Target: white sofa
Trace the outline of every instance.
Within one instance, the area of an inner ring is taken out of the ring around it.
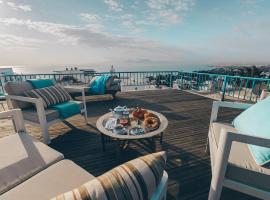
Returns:
[[[34,139],[26,133],[22,117],[22,112],[18,109],[10,111],[7,111],[0,113],[0,119],[12,116],[17,133],[0,139],[0,200],[47,200],[59,194],[66,192],[75,188],[94,178],[95,177],[70,160],[64,159],[63,155],[45,144]],[[151,200],[162,200],[166,199],[168,177],[166,172],[164,172],[162,180],[153,196],[152,196]]]

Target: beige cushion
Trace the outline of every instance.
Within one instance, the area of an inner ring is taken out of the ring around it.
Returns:
[[[25,81],[21,81],[23,82],[8,82],[5,86],[5,91],[8,93],[6,94],[20,96],[25,96],[24,92],[26,91],[30,91],[30,90],[34,89],[30,82]],[[14,101],[13,99],[12,104],[14,108],[20,108],[22,108],[20,109],[32,107],[32,104],[27,102],[18,101]]]
[[[247,145],[242,143],[237,142],[233,142],[230,154],[229,160],[229,164],[227,169],[226,176],[231,179],[236,180],[249,185],[265,190],[270,192],[270,165],[260,166],[256,164],[251,154]],[[237,131],[232,125],[228,124],[216,123],[211,123],[209,131],[209,141],[212,158],[211,156],[211,160],[215,163],[220,135],[222,128],[224,128],[229,131],[237,133]]]
[[[58,162],[59,160],[63,159],[63,155],[44,144],[40,142],[33,140],[33,138],[27,134],[22,133],[8,136],[0,139],[0,194],[10,189],[24,181],[35,174],[46,168],[54,163]]]
[[[88,182],[73,190],[57,196],[52,200],[79,200],[77,199],[86,200],[93,199],[97,200],[114,199],[130,199],[134,200],[145,199],[145,200],[150,199],[155,192],[159,185],[163,176],[164,169],[166,164],[166,152],[159,152],[138,158],[121,165],[98,177]]]
[[[0,199],[11,200],[48,200],[58,194],[72,189],[94,178],[94,177],[76,164],[69,160],[62,160],[51,166],[27,180],[18,186],[7,192],[2,195]]]

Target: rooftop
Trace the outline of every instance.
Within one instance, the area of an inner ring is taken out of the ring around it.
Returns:
[[[52,140],[50,146],[64,154],[66,158],[72,160],[86,170],[96,176],[101,174],[126,161],[151,152],[147,145],[137,142],[131,143],[129,147],[121,152],[121,160],[117,162],[115,143],[111,142],[107,144],[105,153],[102,150],[101,139],[99,133],[96,129],[95,124],[98,118],[112,108],[118,105],[134,106],[139,105],[145,108],[154,110],[163,113],[168,119],[169,125],[164,135],[163,143],[161,145],[156,140],[156,151],[163,150],[168,151],[167,169],[169,176],[168,195],[168,199],[207,199],[211,177],[210,160],[209,155],[204,152],[207,135],[212,104],[213,100],[205,97],[179,90],[170,89],[166,90],[156,90],[125,92],[119,93],[115,101],[105,98],[100,101],[92,101],[87,104],[89,125],[86,125],[80,116],[71,117],[66,124],[60,123],[50,128],[50,133]],[[255,199],[246,195],[228,189],[223,189],[222,195],[222,199]],[[220,120],[230,122],[239,111],[226,109],[222,109],[220,115]],[[7,121],[8,126],[1,127],[0,137],[13,133],[11,123]],[[40,129],[27,125],[27,129],[31,135],[40,140]]]

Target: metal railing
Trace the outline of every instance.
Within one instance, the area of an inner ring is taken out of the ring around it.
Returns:
[[[219,74],[215,74],[191,72],[169,71],[142,71],[126,72],[103,72],[87,73],[47,74],[36,74],[14,75],[10,75],[0,76],[0,89],[4,92],[4,85],[9,81],[24,81],[28,79],[47,78],[54,79],[57,83],[65,85],[74,84],[87,84],[94,76],[101,75],[111,75],[116,77],[121,80],[121,87],[130,86],[165,86],[169,88],[176,87],[180,89],[191,90],[195,92],[214,96],[217,98],[222,100],[227,99],[242,100],[256,102],[261,94],[262,90],[266,90],[269,91],[270,87],[270,79],[223,75]]]
[[[0,76],[1,83],[0,85],[3,92],[5,84],[9,81],[24,81],[30,79],[54,79],[58,83],[63,85],[74,84],[80,85],[81,84],[88,84],[94,76],[103,75],[111,75],[121,80],[121,86],[141,86],[154,85],[158,86],[160,85],[164,85],[168,87],[172,87],[173,82],[177,79],[178,75],[178,71],[138,71],[136,72],[106,72],[84,73],[73,73],[61,74],[57,73],[51,74],[30,74],[12,75],[8,75]]]
[[[190,72],[192,73],[183,72],[179,72],[179,76],[178,83],[180,89],[188,89],[207,94],[215,95],[222,100],[226,99],[224,98],[235,100],[240,100],[256,102],[259,98],[263,90],[269,91],[270,87],[270,79],[249,77],[235,76],[215,74]]]

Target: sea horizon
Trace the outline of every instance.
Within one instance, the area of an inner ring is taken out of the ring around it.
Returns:
[[[79,65],[68,65],[66,66],[46,66],[42,67],[22,66],[0,66],[0,68],[11,67],[12,67],[14,73],[19,74],[39,74],[54,73],[57,71],[61,71],[66,69],[67,67],[70,71],[71,67],[73,70],[76,66],[79,69],[92,69],[96,71],[97,72],[109,72],[111,67],[112,66],[100,66],[94,67],[96,66],[91,66],[87,67],[86,65],[81,66]],[[116,72],[123,72],[144,71],[185,71],[189,72],[201,70],[206,70],[211,68],[211,66],[205,65],[186,65],[188,66],[170,67],[161,67],[163,66],[151,67],[147,66],[147,67],[143,66],[133,67],[135,66],[123,67],[119,66],[114,66],[114,68]]]

